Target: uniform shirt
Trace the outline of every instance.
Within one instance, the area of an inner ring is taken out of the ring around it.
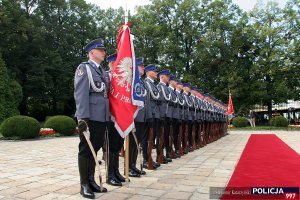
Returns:
[[[167,88],[169,92],[171,95],[171,99],[170,99],[168,108],[167,117],[172,118],[174,118],[174,114],[175,110],[177,107],[178,102],[176,101],[178,101],[177,96],[175,90],[172,86],[168,86]]]
[[[146,120],[156,118],[160,118],[158,105],[160,101],[160,98],[159,91],[155,84],[154,85],[154,80],[151,79],[147,77],[144,82],[145,88],[147,92],[147,94],[145,97],[145,118]]]
[[[196,98],[196,95],[195,97],[192,93],[192,95],[190,95],[190,98],[193,105],[193,110],[191,110],[192,114],[192,117],[195,122],[197,119],[198,106]]]
[[[74,97],[76,105],[76,111],[75,116],[78,119],[82,119],[86,118],[94,121],[105,122],[109,121],[109,102],[107,97],[105,97],[104,92],[108,92],[110,85],[110,81],[107,73],[102,69],[100,65],[94,61],[90,60],[88,62],[84,62],[80,64],[77,68],[74,79]],[[92,80],[97,88],[100,88],[103,82],[105,84],[106,90],[102,92],[95,92],[89,83],[87,72],[87,66],[90,70],[92,75]]]
[[[159,104],[160,118],[163,118],[168,117],[167,115],[169,108],[170,95],[170,91],[169,91],[167,86],[166,83],[162,82],[159,82],[157,85],[157,87],[160,93],[161,101],[160,106]]]
[[[178,105],[175,110],[174,113],[174,118],[180,120],[184,120],[184,112],[185,102],[183,97],[180,91],[176,90],[175,89],[176,96],[177,94],[178,101]],[[180,103],[182,103],[183,101],[183,105],[180,105]]]
[[[186,103],[185,106],[184,116],[184,120],[188,121],[192,121],[193,119],[192,114],[193,104],[190,97],[188,93],[184,92],[183,92],[182,96],[183,96]]]

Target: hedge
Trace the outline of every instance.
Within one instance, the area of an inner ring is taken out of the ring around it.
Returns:
[[[271,118],[269,123],[270,123],[271,126],[278,127],[287,127],[288,125],[288,121],[285,117],[281,116],[277,116],[272,118]]]
[[[247,118],[243,117],[237,117],[232,120],[232,124],[236,127],[246,127],[248,125],[248,121]]]
[[[19,115],[11,117],[3,121],[0,128],[1,129],[0,131],[3,136],[7,138],[13,138],[15,137],[23,139],[29,139],[33,138],[38,137],[40,128],[40,126],[39,122],[35,119],[31,117]]]
[[[64,135],[73,135],[75,132],[76,128],[76,124],[74,120],[70,117],[62,115],[56,115],[58,116],[49,117],[45,123],[44,126],[46,128],[51,128],[59,133],[59,134]]]

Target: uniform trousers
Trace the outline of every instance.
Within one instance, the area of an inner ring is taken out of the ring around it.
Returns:
[[[90,134],[90,140],[94,149],[96,153],[96,154],[103,145],[105,136],[106,124],[106,122],[102,122],[94,121],[90,120],[88,123]],[[79,135],[80,140],[79,145],[79,151],[78,155],[81,157],[88,157],[92,156],[92,154],[87,142],[82,132],[80,132]]]

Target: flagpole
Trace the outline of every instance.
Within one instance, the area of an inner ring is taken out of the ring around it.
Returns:
[[[126,145],[125,152],[125,174],[126,186],[129,187],[129,134],[127,134],[127,136],[125,138],[125,147]],[[128,20],[128,13],[127,6],[127,2],[126,0],[125,13],[125,24],[127,24]]]

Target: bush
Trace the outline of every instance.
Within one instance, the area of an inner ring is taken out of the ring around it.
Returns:
[[[60,115],[57,116],[49,117],[47,121],[45,122],[44,127],[47,128],[51,128],[59,133],[63,135],[73,135],[75,132],[76,128],[76,124],[74,120],[71,117]]]
[[[1,125],[1,129],[0,131],[3,136],[8,138],[15,137],[23,139],[28,139],[38,137],[40,128],[40,126],[39,122],[35,119],[31,117],[18,115],[19,116],[15,116],[5,119]]]
[[[287,127],[288,125],[288,121],[285,117],[281,116],[278,116],[271,118],[270,123],[271,126],[278,127]]]
[[[236,127],[246,127],[248,124],[248,120],[244,117],[237,117],[232,120],[232,124]]]

